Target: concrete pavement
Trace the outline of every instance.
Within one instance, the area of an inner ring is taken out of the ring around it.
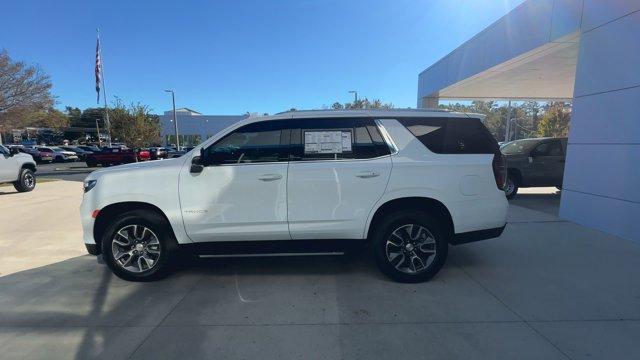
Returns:
[[[448,264],[431,282],[420,284],[400,284],[389,281],[375,267],[368,251],[349,257],[321,257],[234,259],[201,262],[187,267],[161,282],[129,283],[116,278],[92,256],[77,256],[0,277],[0,357],[10,359],[40,358],[231,359],[241,358],[364,359],[414,358],[435,359],[640,359],[637,341],[640,336],[640,245],[560,220],[552,212],[535,210],[535,203],[542,203],[542,209],[552,209],[555,195],[541,196],[522,195],[510,210],[508,227],[501,238],[451,248]],[[81,246],[80,237],[60,239],[60,245],[73,242]],[[0,195],[0,207],[4,204],[7,195]],[[33,205],[56,207],[53,203]]]

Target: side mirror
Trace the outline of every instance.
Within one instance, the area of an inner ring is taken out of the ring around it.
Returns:
[[[190,173],[196,174],[202,172],[204,168],[202,161],[202,157],[200,156],[193,156],[190,169]]]
[[[12,156],[20,153],[19,149],[16,147],[12,147],[8,150],[10,150],[10,155]]]

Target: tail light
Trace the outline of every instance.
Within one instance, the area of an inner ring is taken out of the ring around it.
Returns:
[[[497,150],[494,155],[492,166],[497,187],[501,190],[504,190],[506,186],[507,172],[506,159],[504,155],[502,154],[500,150]]]

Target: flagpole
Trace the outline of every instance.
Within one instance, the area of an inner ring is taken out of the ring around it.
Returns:
[[[104,70],[104,63],[102,54],[101,49],[101,45],[99,49],[100,61],[100,68],[102,84],[103,96],[104,101],[105,117],[106,115],[105,121],[105,125],[107,129],[108,137],[108,146],[110,147],[112,146],[111,137],[110,125],[108,109],[107,100],[105,81]],[[98,40],[100,34],[99,29],[96,29],[98,34]],[[99,138],[99,133],[98,136]]]

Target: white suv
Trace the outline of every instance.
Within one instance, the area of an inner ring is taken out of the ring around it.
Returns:
[[[12,183],[17,191],[22,192],[28,192],[33,190],[36,185],[36,179],[35,175],[36,169],[36,163],[31,155],[19,152],[17,146],[9,149],[4,146],[0,145],[0,184],[5,183]]]
[[[498,237],[505,227],[508,204],[504,193],[505,165],[496,141],[483,125],[479,115],[430,110],[420,111],[401,110],[395,111],[294,111],[267,117],[246,119],[222,131],[179,159],[123,165],[91,173],[84,182],[85,193],[81,208],[85,244],[90,254],[103,254],[105,261],[115,274],[127,280],[144,281],[157,279],[167,274],[179,253],[187,252],[203,257],[320,254],[340,254],[366,243],[372,245],[379,268],[397,282],[419,282],[431,278],[444,265],[449,245]]]

